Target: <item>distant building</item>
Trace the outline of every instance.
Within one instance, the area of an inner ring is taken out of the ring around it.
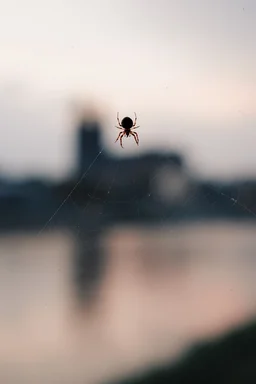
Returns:
[[[89,167],[101,149],[100,144],[101,140],[100,136],[100,127],[99,123],[95,120],[95,121],[91,120],[91,121],[82,120],[78,129],[78,175],[82,175],[85,170]]]
[[[0,230],[16,228],[32,228],[48,226],[59,227],[101,228],[119,222],[157,221],[164,218],[176,221],[180,219],[211,218],[256,218],[256,180],[251,180],[229,183],[193,180],[186,168],[182,154],[170,151],[169,153],[151,151],[145,154],[141,154],[140,147],[136,147],[136,155],[119,158],[110,155],[105,151],[101,138],[101,127],[98,119],[91,114],[86,114],[79,124],[77,135],[77,146],[76,150],[77,160],[76,172],[63,181],[54,183],[46,180],[37,179],[20,181],[11,181],[7,178],[0,178]]]
[[[184,199],[187,192],[189,181],[188,175],[184,171],[184,161],[182,156],[178,153],[149,153],[144,155],[140,155],[138,150],[138,156],[119,159],[106,155],[104,155],[104,150],[93,166],[86,178],[88,184],[100,181],[100,188],[109,190],[111,185],[113,197],[115,190],[119,197],[127,200],[152,195],[159,203],[168,205],[173,204],[177,204]],[[100,129],[100,124],[90,118],[87,122],[84,118],[78,128],[78,174],[81,175],[88,169],[102,149]]]
[[[155,196],[163,202],[167,204],[173,204],[182,203],[186,197],[189,187],[191,182],[189,176],[183,171],[183,167],[179,167],[172,163],[167,165],[163,163],[156,172],[155,176],[151,185],[152,190]]]

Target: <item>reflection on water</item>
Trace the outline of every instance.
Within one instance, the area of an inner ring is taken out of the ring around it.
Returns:
[[[239,224],[208,224],[161,228],[131,227],[113,228],[98,238],[87,234],[76,236],[70,233],[58,232],[44,233],[39,238],[31,234],[1,235],[0,243],[0,382],[9,384],[57,382],[66,383],[95,383],[128,372],[172,359],[194,341],[204,337],[211,337],[246,321],[256,314],[256,288],[255,283],[256,249],[255,226],[243,223]],[[93,290],[95,294],[88,305],[81,306],[77,292]]]

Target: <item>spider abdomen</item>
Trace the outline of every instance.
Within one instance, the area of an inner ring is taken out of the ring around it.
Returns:
[[[133,125],[133,120],[129,117],[124,117],[122,120],[121,124],[123,128],[127,131],[128,129],[128,132]]]

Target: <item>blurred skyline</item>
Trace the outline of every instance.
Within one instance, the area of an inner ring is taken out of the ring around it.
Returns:
[[[161,0],[156,2],[111,0],[104,2],[46,0],[44,2],[25,0],[21,3],[13,0],[2,4],[0,19],[0,43],[3,51],[0,66],[0,122],[1,126],[0,155],[0,172],[16,175],[43,174],[61,178],[73,165],[74,137],[71,102],[85,98],[91,98],[102,107],[106,116],[103,135],[105,149],[123,156],[154,147],[166,149],[181,149],[189,159],[189,163],[203,177],[230,177],[255,176],[256,162],[255,142],[256,104],[256,3],[252,0],[198,1],[179,1]],[[117,133],[115,127],[117,110],[121,116],[138,114],[140,147],[135,147],[131,141],[124,141],[125,151],[113,143]]]

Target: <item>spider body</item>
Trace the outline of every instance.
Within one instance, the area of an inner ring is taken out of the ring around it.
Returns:
[[[132,131],[140,126],[136,126],[137,118],[136,113],[134,113],[135,115],[135,119],[133,123],[133,120],[129,117],[124,117],[120,123],[119,117],[119,113],[117,113],[117,119],[119,126],[117,126],[115,127],[122,130],[122,132],[120,132],[115,142],[117,142],[120,138],[120,144],[123,149],[122,140],[123,136],[129,137],[131,135],[133,136],[137,145],[139,145],[139,138],[137,133]]]
[[[129,133],[131,128],[132,128],[133,124],[133,120],[129,117],[124,117],[121,122],[121,126],[123,127],[125,131]]]

